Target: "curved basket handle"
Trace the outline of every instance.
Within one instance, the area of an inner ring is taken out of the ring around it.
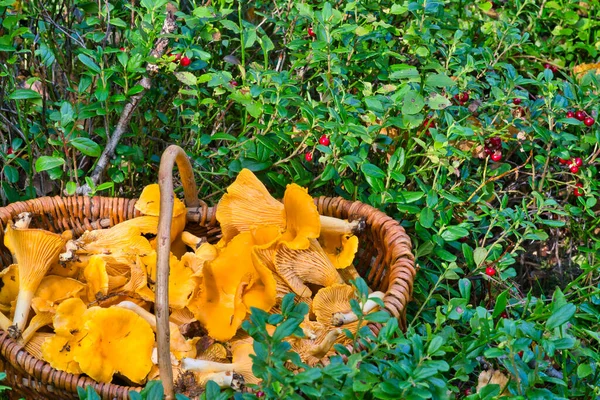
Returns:
[[[170,250],[170,236],[174,203],[173,186],[173,170],[175,162],[180,172],[187,207],[200,207],[200,202],[197,196],[197,189],[193,175],[192,167],[186,154],[182,148],[172,144],[162,153],[158,179],[160,190],[160,211],[157,236],[157,275],[155,311],[157,330],[158,364],[162,383],[164,387],[165,396],[167,400],[175,400],[170,352],[169,307],[168,287]]]

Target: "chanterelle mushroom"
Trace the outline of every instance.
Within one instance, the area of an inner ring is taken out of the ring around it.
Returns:
[[[250,384],[256,384],[261,381],[252,373],[252,360],[250,356],[254,354],[253,345],[250,343],[239,343],[232,345],[232,363],[221,363],[204,360],[185,358],[182,361],[182,367],[184,370],[198,372],[235,372],[243,376],[245,383]]]
[[[336,284],[331,286],[320,289],[314,298],[312,305],[313,311],[318,321],[329,326],[340,326],[358,321],[357,315],[351,310],[350,300],[356,299],[354,288],[352,286],[344,284]],[[381,292],[373,292],[362,306],[362,311],[365,315],[378,306],[378,303],[372,300],[376,298],[382,299],[385,294]]]
[[[48,231],[37,229],[13,229],[9,224],[4,237],[4,243],[14,256],[19,272],[19,291],[16,302],[12,333],[12,337],[19,337],[24,329],[30,310],[33,297],[41,281],[52,264],[56,262],[65,242],[60,235]]]
[[[302,297],[310,297],[312,292],[304,283],[307,282],[322,286],[329,286],[334,284],[343,282],[337,271],[317,241],[313,239],[310,242],[310,247],[304,250],[294,250],[289,248],[284,244],[279,245],[275,251],[274,262],[277,273],[290,287],[296,294]]]

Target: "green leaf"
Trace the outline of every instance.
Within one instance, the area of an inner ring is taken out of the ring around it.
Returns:
[[[457,226],[448,226],[440,235],[444,240],[448,242],[457,240],[468,235],[468,230],[464,228]]]
[[[61,166],[65,163],[64,159],[60,157],[46,156],[41,156],[36,160],[35,165],[36,172],[40,172],[55,168]]]
[[[175,72],[174,74],[177,79],[184,84],[190,86],[196,85],[197,83],[197,79],[195,75],[190,72],[184,72]]]
[[[96,64],[94,60],[93,60],[88,56],[84,54],[79,54],[78,57],[79,60],[93,72],[97,74],[101,74],[101,68]]]
[[[402,112],[405,114],[416,114],[420,112],[423,108],[425,104],[422,95],[415,91],[410,91],[405,94],[403,101]]]
[[[92,157],[100,157],[102,150],[100,146],[89,138],[79,137],[70,140],[69,144],[78,150],[83,154]]]
[[[492,317],[494,318],[498,317],[500,314],[506,310],[506,307],[509,293],[507,289],[497,296]]]
[[[33,90],[29,89],[16,89],[9,97],[9,99],[14,100],[20,100],[37,99],[41,99],[41,95],[37,92]]]
[[[446,87],[455,86],[457,82],[455,82],[445,74],[441,73],[443,74],[431,74],[427,76],[426,81],[426,85],[428,85],[438,87]]]
[[[577,368],[577,376],[581,379],[585,378],[593,373],[593,371],[592,367],[588,364],[580,364]]]
[[[385,178],[386,176],[383,170],[382,170],[378,167],[372,164],[368,163],[365,163],[361,165],[361,169],[364,174],[369,177],[382,179],[380,178]]]
[[[437,93],[433,93],[427,100],[427,105],[432,109],[437,110],[441,110],[446,108],[450,106],[452,104],[451,103],[446,97],[441,95]]]
[[[556,310],[548,319],[546,323],[546,328],[550,330],[560,326],[564,324],[571,319],[574,315],[576,311],[576,306],[570,303],[567,303],[561,307]]]
[[[474,251],[473,254],[473,258],[476,265],[478,267],[484,262],[487,256],[488,252],[485,248],[481,247],[477,247]]]
[[[9,183],[14,183],[18,182],[19,178],[19,174],[17,169],[14,167],[10,165],[5,165],[4,168],[4,174],[6,178]]]
[[[76,183],[71,181],[67,183],[65,189],[68,195],[74,195],[76,191],[77,187]]]
[[[434,220],[434,214],[432,209],[428,207],[426,207],[421,211],[419,220],[421,224],[424,228],[430,228],[433,226]]]

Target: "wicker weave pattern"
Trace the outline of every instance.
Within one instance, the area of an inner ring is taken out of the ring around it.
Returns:
[[[319,214],[352,220],[361,218],[366,220],[366,229],[360,236],[360,248],[356,260],[356,268],[372,289],[386,292],[384,303],[389,312],[399,320],[399,325],[404,329],[406,325],[406,305],[411,298],[414,278],[416,274],[410,240],[399,223],[380,211],[363,203],[334,198],[320,197],[315,200]],[[62,197],[56,196],[15,203],[0,209],[0,267],[4,268],[12,263],[12,257],[3,244],[3,231],[9,220],[26,211],[33,214],[32,226],[56,232],[71,230],[76,237],[86,230],[108,227],[139,215],[134,207],[135,199],[96,197],[91,198],[82,196]],[[30,355],[4,332],[0,332],[0,359],[8,376],[8,382],[13,388],[10,395],[16,398],[20,396],[30,399],[77,399],[77,386],[92,385],[103,399],[128,399],[128,391],[140,389],[113,384],[99,384],[85,376],[70,374],[51,368],[49,364]],[[186,229],[197,235],[204,236],[212,243],[218,240],[220,231],[215,219],[216,209],[203,205],[193,209],[188,209],[188,224]],[[372,323],[370,328],[376,335],[382,326]]]

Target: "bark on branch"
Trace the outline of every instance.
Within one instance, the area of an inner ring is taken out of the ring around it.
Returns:
[[[136,84],[142,86],[144,90],[131,97],[129,101],[125,106],[115,128],[90,177],[94,186],[97,186],[105,172],[111,160],[114,156],[115,150],[122,136],[127,129],[134,112],[142,99],[146,91],[150,89],[152,85],[151,76],[158,72],[158,66],[150,63],[146,67],[147,75],[139,80]],[[150,54],[153,58],[161,58],[169,44],[169,38],[165,36],[172,33],[176,30],[176,19],[175,15],[176,9],[174,5],[168,3],[166,7],[167,14],[161,30],[161,37],[157,39],[153,49]],[[93,190],[87,183],[76,190],[78,194],[89,194]]]

